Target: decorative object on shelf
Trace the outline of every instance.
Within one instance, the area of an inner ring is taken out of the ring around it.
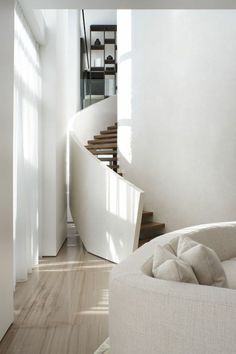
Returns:
[[[94,66],[97,67],[101,67],[102,65],[102,59],[100,58],[95,58],[94,61]]]
[[[117,63],[117,25],[90,25],[90,59],[89,61],[91,66],[89,71],[86,74],[88,79],[86,89],[91,102],[92,96],[99,95],[104,95],[104,98],[115,94],[117,85],[116,83]],[[96,32],[100,32],[100,35],[94,33]]]
[[[100,46],[101,45],[101,41],[97,38],[95,41],[94,45],[96,46]]]
[[[107,60],[111,60],[109,61],[113,60],[113,57],[110,55],[108,55],[107,58]]]

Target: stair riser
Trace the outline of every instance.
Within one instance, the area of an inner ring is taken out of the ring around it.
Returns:
[[[97,150],[89,150],[92,154],[97,155],[106,155],[104,156],[109,155],[109,156],[112,155],[117,155],[117,151],[115,150],[99,150],[101,151]]]
[[[89,139],[88,144],[93,144],[95,145],[100,144],[113,143],[117,143],[117,139],[113,138],[114,139],[109,139],[101,140],[103,139],[90,140]]]
[[[109,144],[93,145],[94,144],[88,145],[85,147],[90,150],[103,149],[117,148],[117,144],[115,143],[109,143]]]
[[[100,161],[115,162],[117,162],[117,158],[112,158],[106,157],[108,158],[104,157],[106,158],[99,158]]]
[[[155,230],[141,230],[140,233],[140,239],[153,238],[157,236],[159,236],[163,234],[164,232],[164,226],[163,228]]]
[[[113,129],[113,131],[111,128],[110,130],[102,131],[100,131],[100,134],[105,135],[105,136],[111,134],[117,134],[117,129]]]
[[[94,139],[100,139],[105,140],[115,138],[117,139],[117,134],[105,134],[107,135],[103,134],[102,135],[98,135],[94,136]]]

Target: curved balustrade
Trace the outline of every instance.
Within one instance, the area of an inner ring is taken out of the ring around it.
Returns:
[[[70,208],[73,219],[80,236],[88,252],[117,263],[123,260],[137,248],[138,244],[143,205],[143,191],[138,188],[110,169],[101,162],[84,147],[88,139],[90,139],[108,126],[113,125],[116,121],[116,97],[114,96],[89,107],[76,114],[71,127],[70,136]]]

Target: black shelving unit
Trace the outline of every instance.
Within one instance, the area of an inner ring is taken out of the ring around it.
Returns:
[[[114,76],[114,80],[115,90],[116,92],[117,81],[116,77],[117,71],[117,25],[90,25],[90,62],[91,68],[89,73],[90,83],[89,82],[90,101],[94,90],[93,89],[94,81],[96,84],[96,80],[103,80],[103,86],[104,92],[103,90],[104,97],[108,97],[105,94],[105,82],[107,76]],[[96,67],[92,65],[92,55],[93,51],[101,51],[101,59],[103,59],[103,66]],[[95,45],[93,35],[96,32],[102,32],[103,36],[102,43],[98,45]],[[111,60],[107,59],[107,55],[112,55],[113,59]],[[108,32],[113,38],[107,38]],[[111,50],[108,53],[108,47]]]

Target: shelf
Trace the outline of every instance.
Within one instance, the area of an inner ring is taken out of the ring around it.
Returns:
[[[84,77],[86,77],[89,81],[90,77],[92,79],[96,79],[103,80],[104,78],[104,71],[91,71],[91,72],[86,70],[84,73]]]
[[[115,75],[116,73],[116,71],[112,70],[107,70],[109,71],[105,70],[105,75]]]
[[[116,44],[115,39],[111,38],[113,39],[110,39],[106,38],[105,40],[105,44]]]
[[[96,72],[100,72],[104,71],[104,67],[91,67],[91,71]]]
[[[105,64],[116,64],[115,60],[105,60]]]
[[[108,31],[109,32],[116,32],[117,30],[117,25],[91,25],[90,28],[91,31],[100,32]]]
[[[91,50],[104,50],[104,45],[91,45]]]

